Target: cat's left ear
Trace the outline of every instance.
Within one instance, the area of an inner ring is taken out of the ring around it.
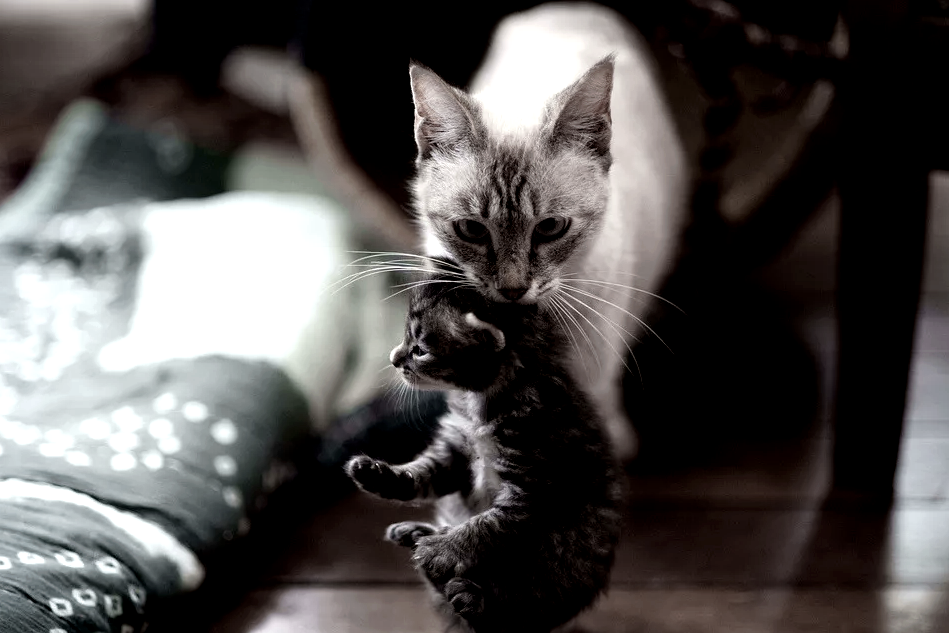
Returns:
[[[496,351],[501,351],[506,345],[505,337],[502,331],[497,327],[478,318],[473,312],[465,313],[465,321],[473,328],[487,332],[494,338]]]
[[[549,143],[556,148],[567,147],[584,148],[592,152],[608,168],[611,162],[610,146],[612,133],[611,108],[615,55],[609,55],[593,66],[573,84],[554,97],[548,107],[552,117],[547,123],[546,128]]]
[[[413,99],[415,106],[415,136],[418,149],[418,160],[428,159],[434,151],[452,152],[459,151],[473,144],[478,136],[476,110],[474,106],[463,92],[452,87],[431,70],[414,62],[410,67],[410,77]]]

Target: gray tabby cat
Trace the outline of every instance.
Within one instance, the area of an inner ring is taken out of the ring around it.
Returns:
[[[447,390],[449,408],[431,445],[411,463],[393,466],[366,456],[353,457],[345,468],[361,488],[380,497],[405,501],[432,499],[437,503],[437,525],[409,521],[390,525],[385,536],[392,542],[414,548],[414,561],[432,588],[438,603],[454,622],[476,633],[547,633],[589,607],[607,585],[621,526],[622,485],[616,464],[592,406],[566,370],[562,353],[568,345],[551,316],[534,306],[490,304],[456,272],[446,272],[414,288],[404,339],[389,357],[405,382],[413,388]]]
[[[430,70],[416,64],[409,69],[415,106],[415,134],[418,150],[414,197],[426,255],[452,257],[488,299],[539,305],[552,312],[570,338],[572,374],[591,395],[619,456],[634,457],[637,441],[624,409],[621,385],[630,343],[648,327],[642,320],[658,286],[673,261],[686,206],[686,167],[679,138],[653,73],[646,45],[621,17],[606,8],[584,4],[550,4],[508,17],[497,29],[484,64],[467,93],[450,86]]]

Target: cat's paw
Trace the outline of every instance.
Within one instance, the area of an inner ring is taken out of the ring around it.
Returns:
[[[433,525],[420,522],[407,521],[393,524],[386,529],[385,538],[389,541],[398,545],[406,547],[414,548],[420,538],[433,535],[439,533],[440,529]]]
[[[365,491],[387,499],[408,501],[416,498],[416,488],[414,480],[409,474],[396,472],[390,465],[385,462],[362,455],[351,458],[344,467],[347,474]]]
[[[450,532],[421,537],[417,541],[413,556],[413,560],[418,570],[423,573],[434,586],[440,590],[451,579],[461,575],[471,566],[470,555]]]
[[[444,593],[446,599],[451,605],[456,614],[463,618],[467,619],[481,614],[484,609],[484,593],[479,585],[467,579],[455,577],[448,581],[445,586]]]

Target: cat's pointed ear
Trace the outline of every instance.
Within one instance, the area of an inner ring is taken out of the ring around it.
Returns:
[[[431,70],[414,62],[410,67],[411,88],[415,107],[415,137],[418,148],[418,160],[426,159],[436,150],[451,152],[463,148],[475,140],[477,135],[475,109],[464,93],[452,87]]]
[[[504,333],[499,328],[478,318],[473,312],[465,313],[465,321],[472,327],[478,330],[485,331],[494,338],[496,351],[503,350],[506,344]]]
[[[555,147],[581,147],[593,152],[595,156],[603,161],[605,167],[609,167],[611,161],[610,146],[612,133],[611,104],[615,59],[615,55],[609,55],[593,66],[573,84],[554,97],[549,107],[551,117],[547,124],[548,141]]]

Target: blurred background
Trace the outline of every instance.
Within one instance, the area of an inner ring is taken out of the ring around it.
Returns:
[[[0,631],[186,630],[227,632],[440,630],[405,554],[380,540],[386,524],[425,514],[356,495],[339,468],[353,452],[404,460],[423,447],[443,405],[438,398],[395,396],[380,370],[401,334],[405,303],[384,300],[403,279],[396,274],[347,278],[356,252],[413,249],[407,188],[415,153],[407,63],[414,58],[459,87],[472,79],[498,20],[537,2],[486,2],[466,9],[427,2],[329,6],[310,0],[0,0],[0,505],[0,612],[9,614]],[[682,257],[661,293],[684,310],[654,311],[651,323],[672,350],[650,337],[634,350],[641,375],[627,376],[627,403],[642,438],[641,454],[631,466],[628,522],[610,594],[578,623],[578,630],[612,632],[822,631],[915,632],[949,630],[949,185],[943,86],[949,12],[946,2],[605,2],[647,39],[695,175],[698,194]],[[103,510],[47,491],[72,490],[144,522],[129,532]],[[123,569],[115,578],[84,575],[107,556]],[[167,547],[147,546],[142,525],[163,529]],[[707,123],[714,109],[734,114],[722,130]],[[728,159],[709,168],[709,156],[724,148]],[[72,552],[84,565],[54,567]],[[51,485],[38,493],[11,480]]]

